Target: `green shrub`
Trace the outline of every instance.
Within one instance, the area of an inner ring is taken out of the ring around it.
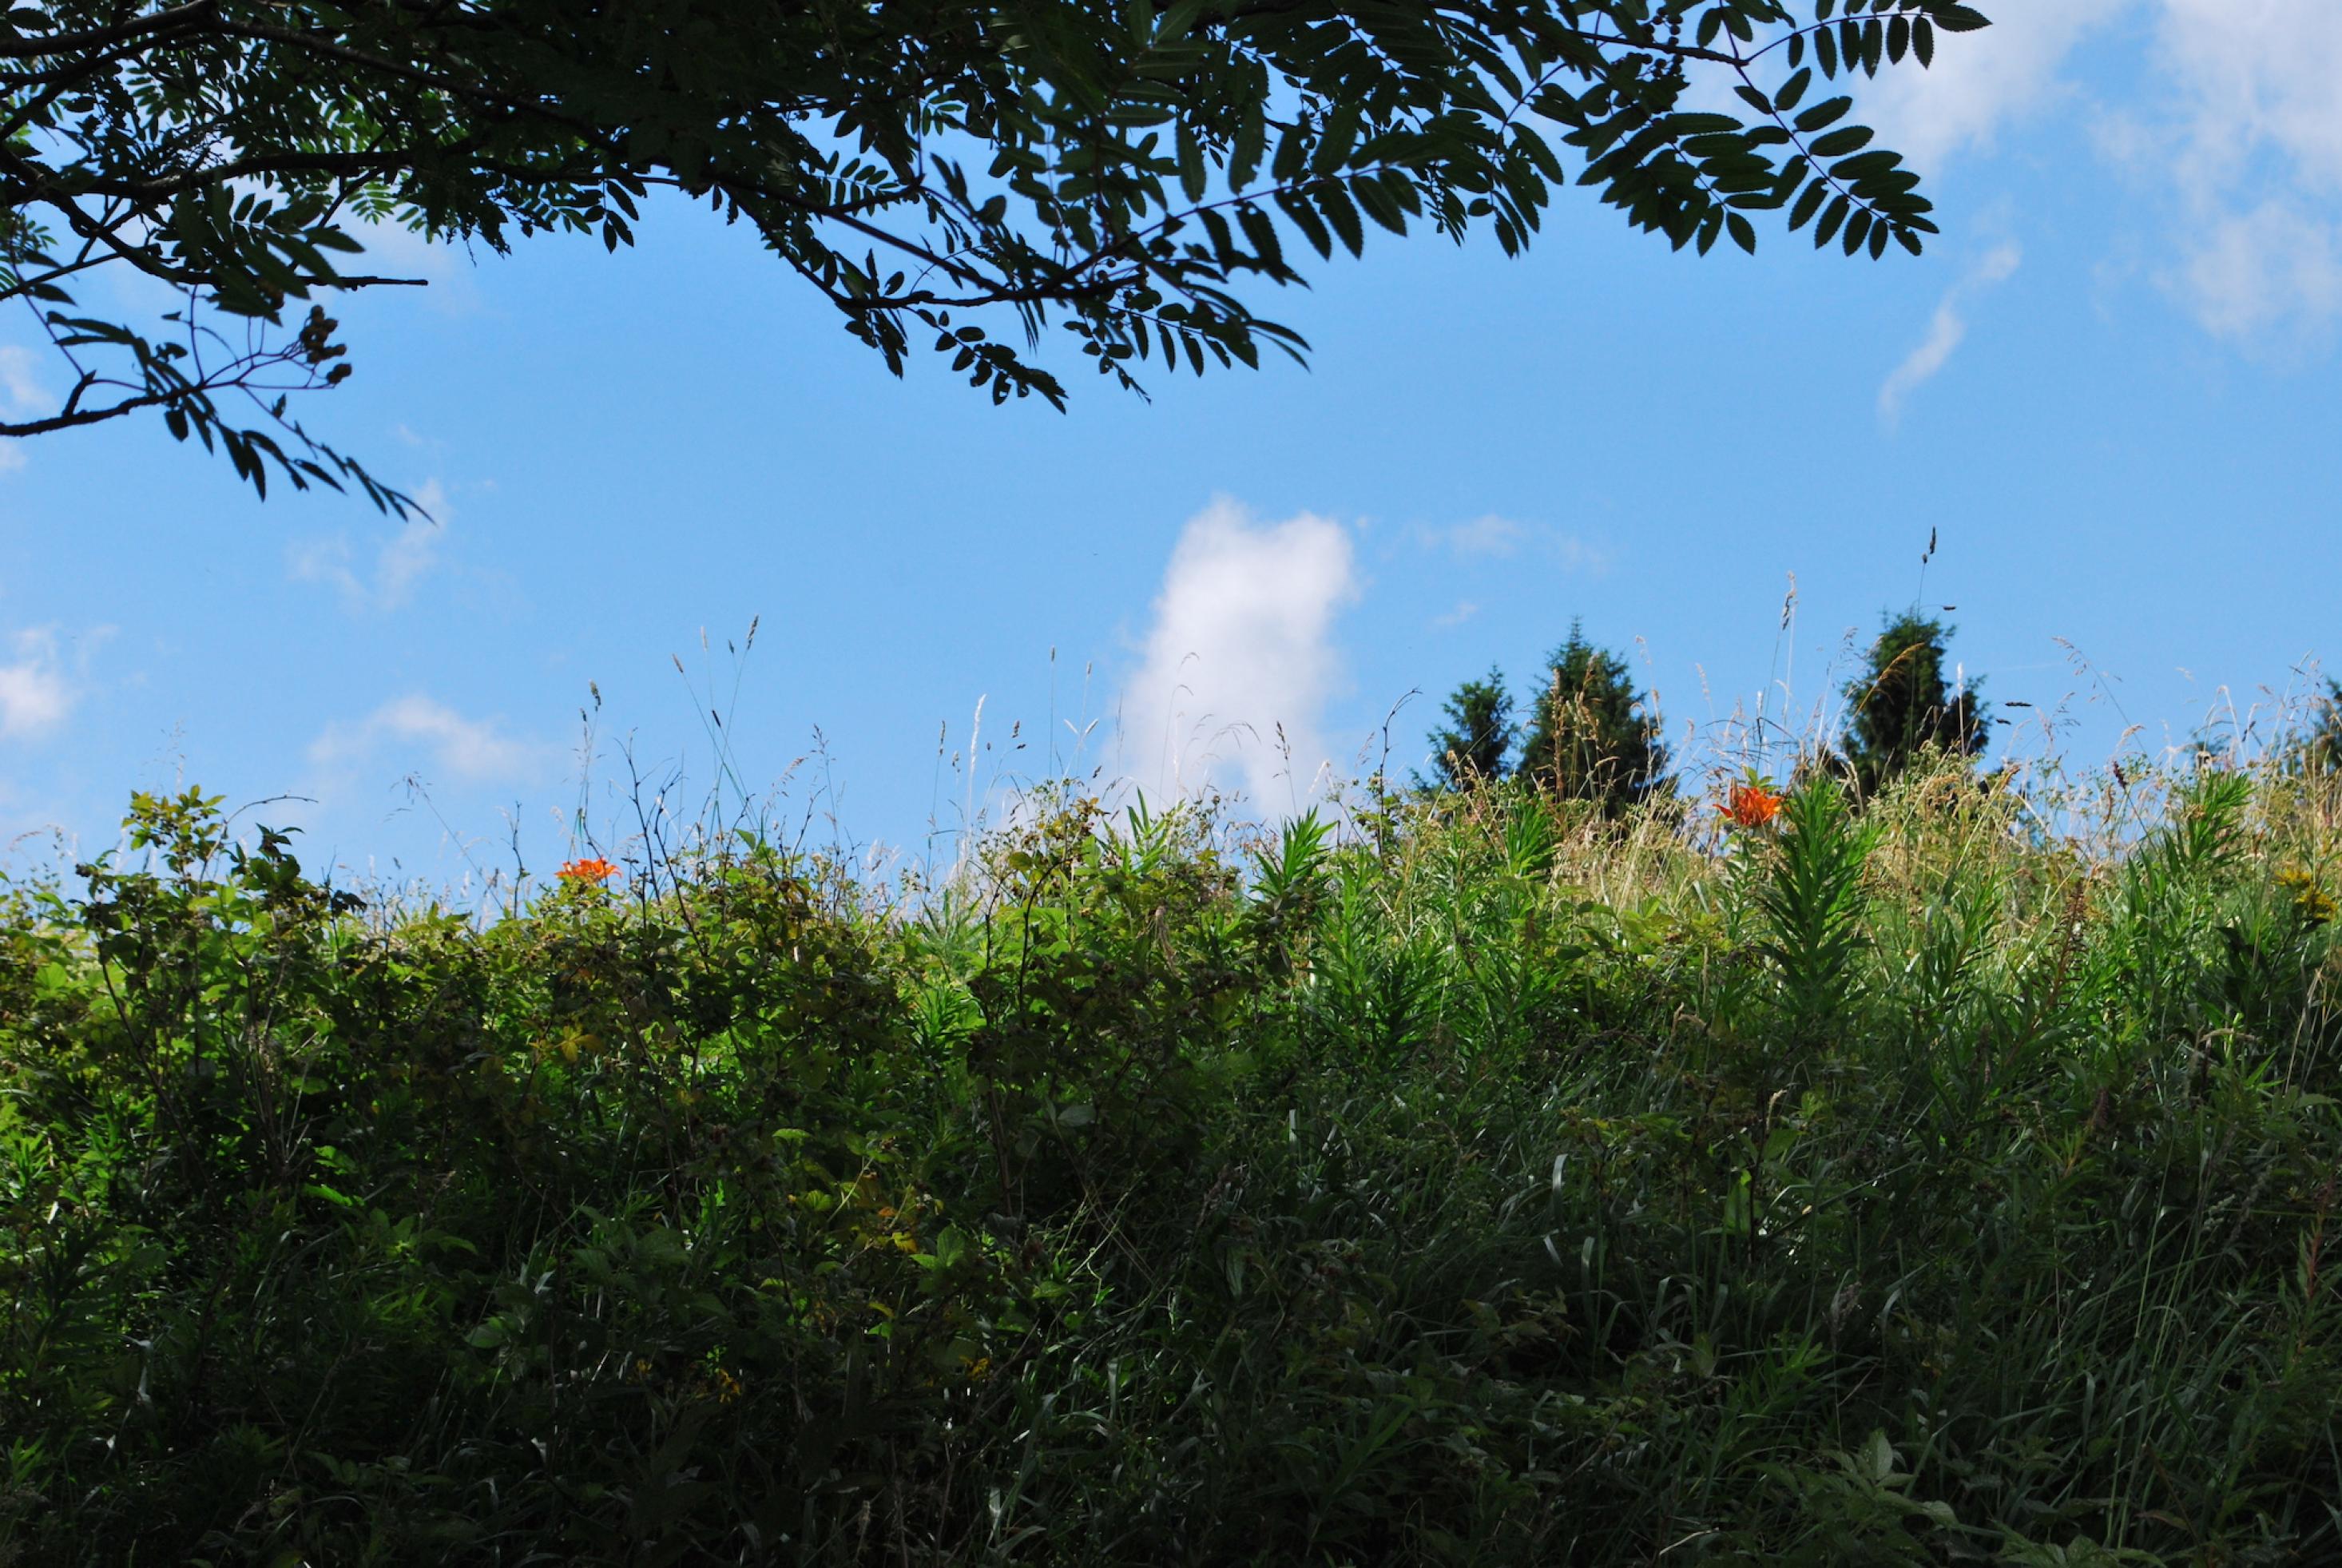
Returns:
[[[2044,833],[2041,806],[1949,768],[1912,770],[1855,820],[1826,782],[1717,849],[1654,811],[1605,824],[1525,788],[1385,806],[1366,838],[1309,817],[1254,845],[1192,809],[1114,817],[1079,798],[1048,800],[947,889],[897,908],[751,834],[613,878],[580,873],[490,924],[439,909],[375,910],[306,874],[280,834],[233,844],[210,798],[138,799],[129,858],[9,894],[0,928],[0,1558],[45,1563],[1599,1562],[2301,1562],[2336,1557],[2341,1367],[2327,1252],[2342,1161],[2333,892],[2342,816],[2294,773],[2125,779],[2127,810],[2167,784],[2150,833]]]

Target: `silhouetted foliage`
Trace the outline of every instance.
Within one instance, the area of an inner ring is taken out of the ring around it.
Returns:
[[[1956,692],[1947,679],[1947,641],[1956,628],[1912,611],[1889,618],[1870,653],[1867,669],[1845,687],[1851,715],[1845,761],[1861,794],[1867,798],[1904,769],[1927,747],[1936,746],[1971,758],[1980,754],[1988,743],[1988,710],[1969,683]]]
[[[1516,731],[1512,717],[1516,704],[1499,670],[1492,665],[1486,679],[1465,682],[1448,697],[1442,710],[1449,724],[1429,735],[1435,775],[1426,782],[1434,787],[1466,788],[1500,779],[1506,773]]]
[[[1509,254],[1529,245],[1556,189],[1587,186],[1630,225],[1704,254],[1722,240],[1752,251],[1767,215],[1850,256],[1918,250],[1936,228],[1917,175],[1851,119],[1850,80],[1933,61],[1937,37],[1988,25],[1960,0],[1818,1],[1802,24],[1782,0],[1546,0],[1494,7],[1441,0],[1361,8],[1329,0],[1246,5],[750,5],[718,0],[606,8],[540,0],[286,7],[271,0],[30,0],[0,21],[0,304],[28,306],[57,374],[50,394],[0,411],[0,440],[147,414],[228,457],[251,484],[356,486],[386,509],[414,504],[304,431],[285,405],[351,374],[334,312],[352,291],[416,281],[357,269],[364,229],[385,223],[498,252],[535,233],[579,233],[617,249],[651,216],[697,204],[749,232],[895,372],[926,347],[993,399],[1066,396],[1038,347],[1057,332],[1107,381],[1136,389],[1150,360],[1166,375],[1304,353],[1299,334],[1256,313],[1265,295],[1376,234],[1487,232]],[[135,272],[177,304],[157,321],[84,275]],[[726,307],[677,300],[706,329]]]
[[[1599,804],[1606,815],[1616,815],[1664,790],[1668,763],[1657,720],[1636,698],[1624,658],[1587,642],[1578,623],[1574,622],[1567,640],[1549,656],[1547,674],[1525,745],[1519,771],[1541,788]]]

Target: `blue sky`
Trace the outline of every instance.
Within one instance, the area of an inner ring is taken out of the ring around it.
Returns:
[[[2040,717],[2063,712],[2057,744],[2082,763],[2184,736],[2229,698],[2243,712],[2337,649],[2337,469],[2342,469],[2342,10],[2323,0],[2004,0],[1993,32],[1947,43],[1934,75],[1879,89],[1873,123],[1929,170],[1947,233],[1924,260],[1852,263],[1769,232],[1761,256],[1678,257],[1572,194],[1526,259],[1426,238],[1378,245],[1278,303],[1315,345],[1314,365],[1161,383],[1147,404],[1078,377],[1072,413],[990,404],[929,363],[897,383],[739,232],[683,209],[652,214],[635,253],[538,241],[501,260],[388,249],[434,281],[343,312],[358,374],[305,417],[432,504],[438,524],[402,526],[330,495],[254,500],[229,474],[142,424],[42,439],[0,455],[0,835],[19,860],[110,844],[128,791],[192,782],[296,825],[312,856],[447,884],[522,857],[547,870],[581,796],[606,833],[627,763],[692,803],[713,780],[706,708],[723,709],[736,777],[853,842],[905,845],[1072,760],[1153,789],[1216,783],[1276,812],[1377,756],[1387,714],[1396,764],[1417,763],[1441,694],[1496,663],[1522,684],[1573,620],[1631,657],[1678,737],[1757,703],[1809,714],[1890,607],[1957,605],[1955,654],[2041,750]],[[0,403],[45,372],[0,336]]]

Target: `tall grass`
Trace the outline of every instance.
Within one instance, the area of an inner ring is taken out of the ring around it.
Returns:
[[[1374,803],[1336,833],[1312,817],[1246,844],[1194,808],[1125,814],[1053,796],[926,897],[901,904],[751,834],[555,888],[488,926],[430,906],[370,912],[306,877],[280,837],[233,845],[202,796],[139,802],[133,857],[91,867],[79,888],[16,888],[0,937],[1,1556],[22,1562],[401,1563],[2270,1563],[2342,1559],[2341,1351],[2327,1255],[2342,1163],[2334,897],[2342,888],[2342,806],[2331,777],[2197,766],[2078,791],[2057,814],[1954,766],[1924,771],[1858,809],[1817,780],[1767,829],[1719,832],[1704,808],[1661,804],[1621,824],[1506,790]]]

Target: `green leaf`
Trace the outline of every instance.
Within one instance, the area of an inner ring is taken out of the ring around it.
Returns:
[[[1826,246],[1837,233],[1852,210],[1850,199],[1842,194],[1830,203],[1824,212],[1815,235],[1815,244],[1817,249]]]
[[[1248,189],[1254,182],[1265,147],[1266,116],[1260,105],[1248,105],[1232,140],[1229,167],[1230,190],[1240,192]]]
[[[1271,177],[1281,184],[1290,184],[1301,174],[1306,165],[1308,144],[1301,125],[1286,127],[1280,137],[1270,168]]]
[[[1293,190],[1278,190],[1275,198],[1278,206],[1322,258],[1330,258],[1333,247],[1333,238],[1326,225],[1307,201]]]
[[[1190,205],[1201,202],[1208,187],[1207,172],[1201,143],[1191,124],[1183,119],[1177,125],[1175,137],[1183,193]]]
[[[1395,235],[1404,235],[1406,232],[1406,216],[1379,177],[1374,175],[1363,175],[1353,177],[1349,192],[1359,206],[1378,225]]]
[[[1797,131],[1805,134],[1817,132],[1841,119],[1852,108],[1853,101],[1850,96],[1839,96],[1817,105],[1796,117],[1793,123]]]
[[[1725,132],[1734,132],[1742,129],[1742,122],[1729,115],[1714,113],[1696,113],[1686,112],[1670,115],[1662,122],[1666,135],[1678,138]]]
[[[1893,170],[1899,162],[1899,155],[1888,150],[1878,149],[1842,160],[1832,166],[1832,175],[1843,182],[1858,183]]]
[[[1788,225],[1792,232],[1802,228],[1815,217],[1831,189],[1826,178],[1817,177],[1807,185],[1792,210]]]
[[[1272,269],[1282,270],[1285,265],[1280,243],[1273,222],[1267,215],[1256,205],[1247,203],[1237,209],[1238,221],[1256,252]]]
[[[1317,205],[1347,250],[1355,256],[1363,253],[1363,228],[1358,211],[1340,181],[1329,179],[1315,187]]]
[[[1356,105],[1345,101],[1336,107],[1325,127],[1310,165],[1312,173],[1326,175],[1343,165],[1356,145],[1362,117]]]

